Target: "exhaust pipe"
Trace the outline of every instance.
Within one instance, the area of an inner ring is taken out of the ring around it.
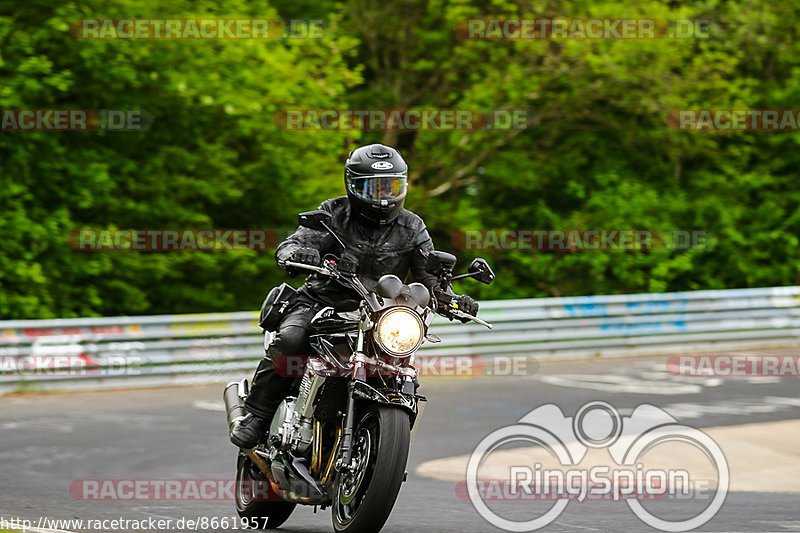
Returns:
[[[244,401],[249,391],[248,382],[244,378],[241,382],[230,382],[226,387],[223,394],[223,399],[225,404],[227,417],[229,435],[237,424],[246,416],[247,412],[244,407]]]

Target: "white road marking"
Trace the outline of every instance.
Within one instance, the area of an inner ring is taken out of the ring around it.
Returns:
[[[748,383],[753,384],[771,384],[780,383],[783,377],[777,376],[750,376],[745,378]]]
[[[680,394],[698,394],[706,387],[719,387],[726,381],[721,377],[680,376],[670,373],[662,362],[653,363],[648,362],[644,364],[635,364],[630,367],[618,369],[616,374],[575,374],[537,375],[529,377],[549,384],[571,388],[577,388],[610,392],[638,394],[659,394],[663,395]],[[770,376],[750,376],[741,378],[741,381],[751,384],[772,384],[781,382],[782,377]]]
[[[685,383],[689,383],[706,387],[716,387],[723,384],[723,379],[718,377],[706,377],[684,376],[673,375],[668,372],[661,370],[663,371],[651,371],[638,373],[638,376],[646,380],[649,380],[662,382],[667,381]]]
[[[564,374],[562,375],[548,375],[534,376],[540,380],[549,384],[573,388],[578,388],[610,392],[627,393],[671,395],[678,394],[696,394],[702,392],[702,386],[696,384],[642,380],[627,376],[613,375],[578,374]]]
[[[771,397],[755,398],[730,399],[707,403],[697,403],[685,402],[670,404],[662,407],[673,416],[679,419],[686,418],[700,418],[705,415],[732,415],[743,416],[755,414],[782,412],[793,408],[800,407],[800,399],[788,397]]]
[[[196,401],[191,405],[197,409],[218,412],[225,412],[225,406],[223,402],[219,401]]]
[[[770,524],[781,528],[785,531],[800,531],[800,522],[796,521],[783,521],[761,520],[757,520],[756,523]]]
[[[562,520],[558,520],[556,523],[557,525],[570,527],[570,528],[583,530],[590,531],[601,531],[603,530],[592,527],[583,526],[575,524],[565,522]]]

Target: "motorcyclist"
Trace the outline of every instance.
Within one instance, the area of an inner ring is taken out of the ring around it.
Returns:
[[[426,256],[434,247],[423,220],[403,207],[407,191],[407,164],[396,149],[378,143],[357,148],[349,154],[344,171],[347,196],[326,200],[318,208],[332,214],[331,227],[347,246],[344,252],[330,234],[301,227],[277,247],[276,254],[277,263],[292,276],[299,274],[286,261],[318,266],[326,253],[341,254],[340,266],[352,266],[367,289],[374,290],[378,279],[385,274],[394,274],[403,279],[410,273],[414,281],[419,281],[432,290],[438,279],[425,271]],[[241,448],[252,448],[265,433],[280,402],[289,394],[294,378],[278,374],[272,365],[278,356],[309,354],[308,339],[311,319],[322,307],[331,306],[338,310],[353,308],[358,304],[358,295],[351,289],[338,281],[313,274],[299,290],[299,298],[287,311],[255,373],[245,405],[248,415],[231,431],[231,441]],[[470,296],[461,295],[454,298],[460,309],[472,315],[477,314],[478,305]]]

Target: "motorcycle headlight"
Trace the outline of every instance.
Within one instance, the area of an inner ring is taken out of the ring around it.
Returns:
[[[422,322],[417,314],[402,308],[396,308],[385,313],[379,320],[375,330],[375,337],[380,347],[390,355],[399,356],[407,355],[414,351],[421,343],[424,331]]]

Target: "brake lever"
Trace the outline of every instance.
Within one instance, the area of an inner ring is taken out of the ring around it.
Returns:
[[[457,309],[451,308],[447,311],[455,317],[468,319],[486,327],[491,330],[493,329],[493,325],[478,318],[472,315],[466,313]]]
[[[323,266],[317,266],[305,264],[287,260],[283,264],[286,266],[314,271],[314,272],[331,277],[339,277],[338,273],[330,269]]]

